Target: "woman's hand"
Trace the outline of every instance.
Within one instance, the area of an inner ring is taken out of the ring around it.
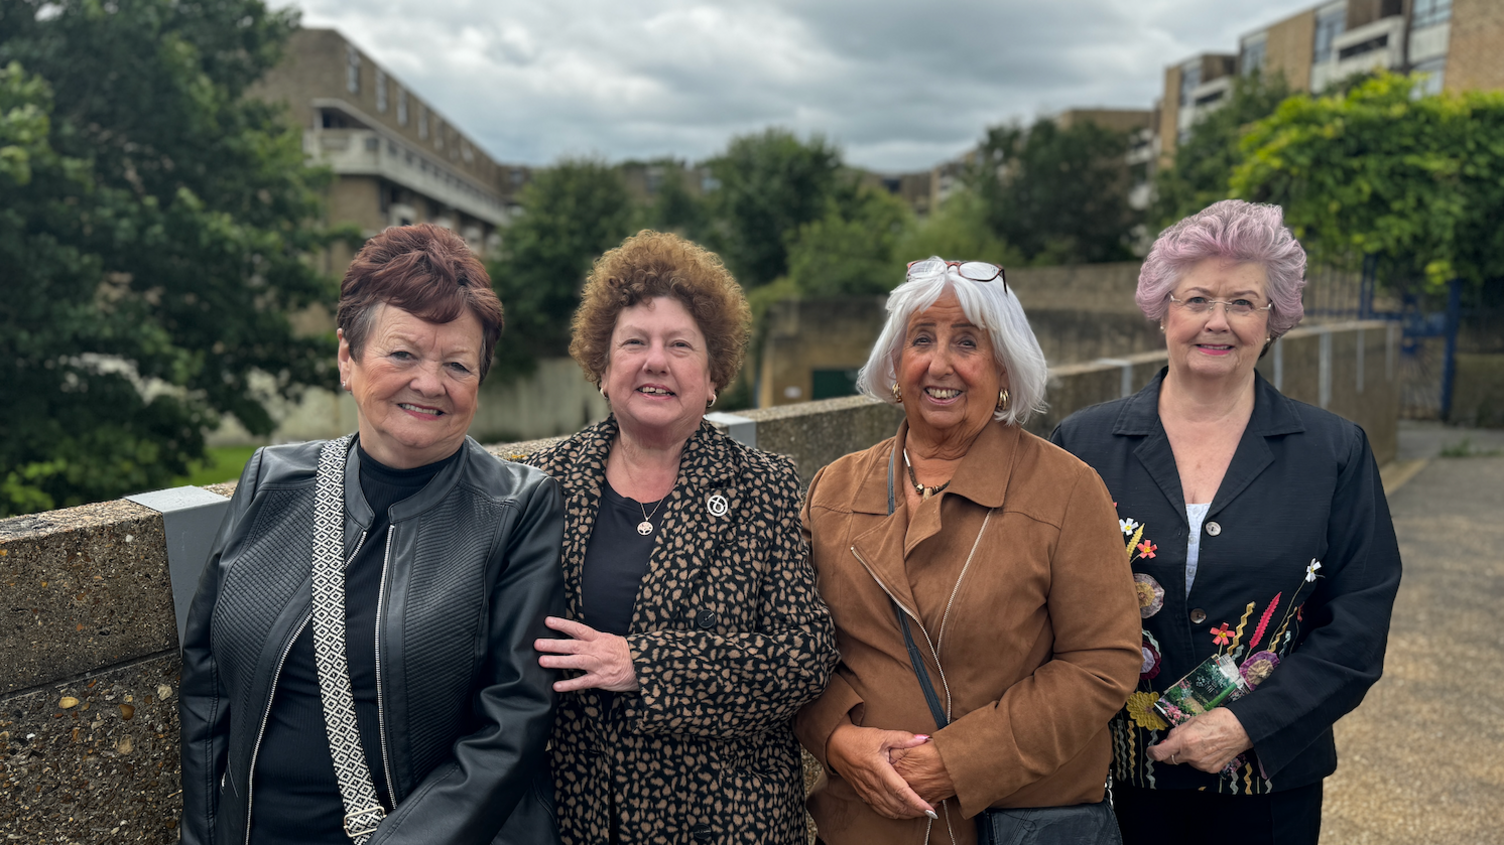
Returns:
[[[539,664],[545,668],[580,670],[583,675],[553,683],[556,693],[595,688],[616,692],[636,691],[640,688],[632,665],[630,649],[625,638],[598,631],[584,624],[563,618],[548,616],[545,620],[546,626],[566,635],[569,639],[536,639],[535,650],[546,653],[539,657]]]
[[[915,793],[932,805],[954,796],[956,792],[955,787],[936,747],[932,742],[927,742],[907,748],[894,748],[889,754],[893,767]]]
[[[1210,773],[1219,773],[1239,754],[1252,748],[1252,743],[1235,715],[1224,706],[1197,715],[1173,729],[1164,740],[1148,748],[1148,755],[1157,761],[1175,764],[1188,764],[1199,770]]]
[[[851,785],[862,799],[879,814],[892,819],[908,819],[926,815],[935,818],[933,806],[920,797],[894,767],[892,760],[907,751],[928,742],[928,736],[843,724],[834,731],[827,741],[827,760],[832,769]]]

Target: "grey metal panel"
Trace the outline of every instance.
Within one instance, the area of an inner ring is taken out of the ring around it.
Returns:
[[[749,418],[734,414],[722,412],[713,412],[705,414],[705,419],[718,427],[724,429],[731,438],[752,448],[757,448],[756,426],[756,421]]]
[[[230,503],[229,499],[197,487],[187,486],[132,495],[125,498],[162,514],[178,634],[181,643],[191,602],[217,530]]]

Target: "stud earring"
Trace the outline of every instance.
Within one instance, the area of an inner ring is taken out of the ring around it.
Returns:
[[[903,399],[899,384],[895,381],[891,387],[891,392],[895,402],[902,403]]]

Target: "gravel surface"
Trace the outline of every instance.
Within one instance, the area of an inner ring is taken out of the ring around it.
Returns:
[[[1322,842],[1335,844],[1504,843],[1498,812],[1504,803],[1504,631],[1499,619],[1504,596],[1504,431],[1459,429],[1407,421],[1400,428],[1400,461],[1428,459],[1427,465],[1389,497],[1405,569],[1392,623],[1384,676],[1359,708],[1336,725],[1340,769],[1327,780]],[[1442,450],[1471,453],[1466,457],[1440,457]]]

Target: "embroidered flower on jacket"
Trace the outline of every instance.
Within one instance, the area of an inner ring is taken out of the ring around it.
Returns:
[[[1140,675],[1141,682],[1151,680],[1160,673],[1161,663],[1161,656],[1154,642],[1147,632],[1144,632],[1144,640],[1141,645],[1141,650],[1143,658]]]
[[[1220,646],[1225,645],[1231,642],[1233,638],[1233,632],[1230,625],[1224,622],[1220,628],[1213,628],[1210,632],[1213,636],[1215,644]]]
[[[1240,673],[1250,687],[1256,687],[1266,680],[1281,660],[1274,652],[1265,650],[1257,652],[1249,656],[1240,666]]]
[[[1129,697],[1126,703],[1126,708],[1129,715],[1136,724],[1143,728],[1156,731],[1167,729],[1169,725],[1154,708],[1154,704],[1159,698],[1159,694],[1154,692],[1136,692]]]
[[[1144,559],[1151,559],[1156,558],[1157,546],[1148,540],[1144,540],[1136,547],[1139,552],[1138,557]]]
[[[1165,593],[1164,588],[1151,576],[1144,573],[1135,573],[1133,577],[1135,582],[1135,589],[1137,594],[1141,618],[1147,619],[1155,615],[1162,609]]]
[[[1123,534],[1130,535],[1141,525],[1131,518],[1120,519],[1120,528]]]
[[[1318,576],[1317,571],[1323,566],[1319,560],[1313,559],[1307,568],[1305,580],[1308,582],[1314,582]]]

